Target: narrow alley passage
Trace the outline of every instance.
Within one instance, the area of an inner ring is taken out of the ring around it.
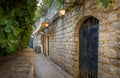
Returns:
[[[70,75],[65,73],[65,75],[59,71],[58,70],[54,63],[46,58],[43,54],[34,54],[34,58],[35,68],[36,78],[72,78]],[[67,75],[67,76],[66,77],[66,75]]]

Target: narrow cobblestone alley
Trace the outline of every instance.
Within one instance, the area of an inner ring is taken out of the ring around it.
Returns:
[[[120,0],[0,0],[0,78],[120,78]]]
[[[51,61],[46,58],[43,54],[34,54],[34,58],[35,68],[36,78],[71,78],[73,77],[68,74],[64,72],[64,73],[63,75],[63,71]]]

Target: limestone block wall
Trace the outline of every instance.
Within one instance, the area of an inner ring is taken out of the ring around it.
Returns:
[[[75,50],[74,37],[73,38],[74,34],[74,30],[76,22],[75,22],[74,18],[70,18],[72,17],[72,15],[71,13],[69,17],[67,17],[61,18],[56,21],[55,22],[53,26],[54,26],[53,29],[54,30],[50,33],[49,40],[50,38],[49,42],[50,46],[49,47],[49,51],[50,55],[49,53],[51,59],[56,63],[61,66],[61,67],[67,71],[69,71],[73,76],[74,64],[74,54]]]
[[[99,21],[99,41],[98,60],[98,78],[120,78],[120,0],[113,0],[109,7],[105,8],[104,8],[101,3],[97,8],[96,3],[96,1],[94,0],[87,0],[83,2],[85,3],[81,5],[80,10],[79,12],[74,10],[76,9],[74,8],[65,15],[65,16],[58,19],[54,21],[54,23],[48,28],[49,30],[49,53],[50,59],[54,61],[57,64],[76,78],[79,78],[79,52],[79,30],[83,21],[92,16],[98,19]]]

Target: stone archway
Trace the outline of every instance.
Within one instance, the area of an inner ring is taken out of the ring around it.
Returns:
[[[95,18],[92,16],[87,16],[85,17],[79,21],[78,22],[75,28],[75,34],[74,32],[75,40],[75,45],[76,43],[75,49],[76,47],[75,52],[75,58],[74,56],[75,61],[74,72],[74,76],[75,78],[79,78],[80,68],[80,58],[79,60],[80,54],[80,46],[79,41],[80,43],[80,37],[79,32],[82,25],[86,20],[92,17]]]

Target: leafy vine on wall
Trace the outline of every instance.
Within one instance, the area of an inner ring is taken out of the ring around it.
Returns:
[[[46,14],[47,10],[53,2],[55,2],[57,6],[57,10],[60,10],[63,5],[63,1],[70,1],[68,2],[72,3],[76,0],[42,0],[44,1],[40,4],[43,6],[39,6],[37,12],[36,16],[37,14],[38,16],[36,17],[40,17],[38,19]],[[102,3],[105,8],[109,6],[108,5],[113,1],[111,0],[98,0],[98,3],[95,4],[98,5],[96,4]],[[70,8],[69,6],[68,8]],[[80,0],[78,0],[78,1],[79,1]]]

